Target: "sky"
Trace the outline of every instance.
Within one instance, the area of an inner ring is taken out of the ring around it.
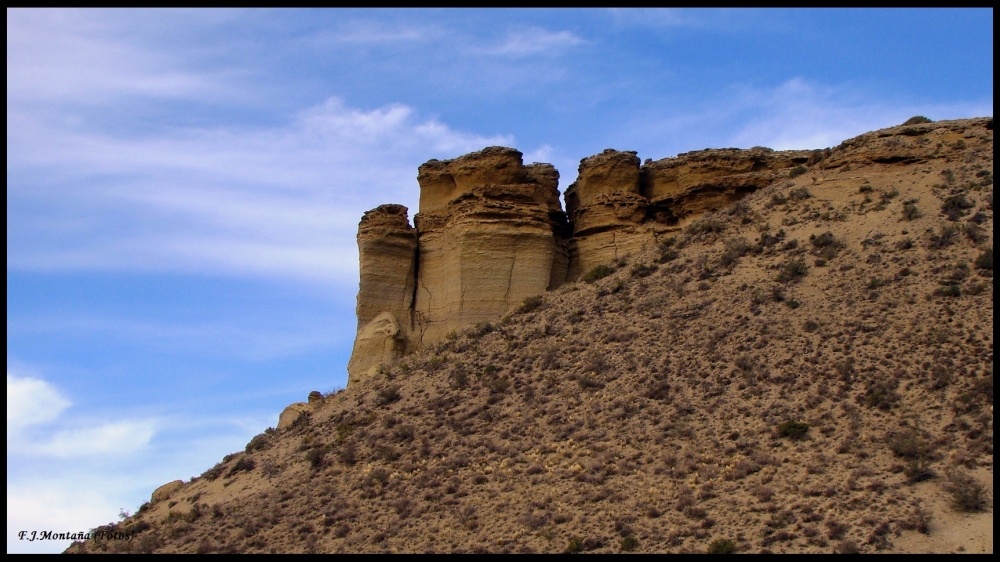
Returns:
[[[561,173],[560,190],[574,181],[579,160],[607,148],[637,151],[643,161],[711,147],[822,148],[920,114],[935,120],[993,115],[993,13],[992,9],[907,10],[31,10],[7,9],[7,552],[62,551],[67,542],[18,540],[18,531],[82,532],[133,511],[161,484],[198,475],[272,425],[285,405],[346,385],[358,280],[356,228],[363,212],[386,202],[418,208],[417,165],[497,145],[517,147],[527,162],[552,162]]]

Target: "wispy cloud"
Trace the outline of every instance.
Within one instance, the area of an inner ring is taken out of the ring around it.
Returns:
[[[8,457],[12,454],[61,458],[129,453],[146,446],[155,433],[152,420],[127,420],[109,421],[86,425],[76,420],[67,427],[60,418],[71,404],[53,385],[39,378],[14,375],[7,371],[7,447]]]
[[[936,120],[992,115],[992,100],[984,100],[978,103],[944,104],[901,102],[895,103],[865,95],[851,87],[822,85],[799,78],[793,78],[769,90],[741,87],[735,89],[736,105],[751,110],[752,117],[730,137],[730,144],[743,147],[759,145],[781,150],[822,148],[835,145],[846,139],[868,131],[900,124],[908,118],[920,114]]]
[[[356,272],[355,226],[362,212],[387,201],[415,203],[415,168],[430,157],[451,157],[490,145],[514,143],[510,136],[488,137],[457,131],[433,119],[419,119],[411,107],[396,104],[367,111],[348,107],[337,97],[296,114],[285,126],[247,130],[220,128],[171,131],[136,139],[71,127],[23,113],[8,113],[8,268],[32,270],[89,269],[195,271],[273,276],[329,282],[351,282]],[[52,231],[54,216],[62,226]]]
[[[97,10],[43,10],[7,9],[7,88],[8,104],[39,103],[57,101],[82,105],[101,104],[128,96],[148,96],[166,98],[216,95],[224,88],[219,76],[184,69],[170,56],[144,47],[139,43],[122,39],[120,33],[114,33],[113,24]]]
[[[12,375],[8,370],[7,377],[7,432],[9,441],[13,432],[15,435],[26,427],[53,421],[71,404],[56,388],[49,383],[39,378]]]
[[[557,54],[571,47],[584,43],[584,39],[569,31],[552,31],[537,27],[531,27],[526,29],[513,31],[509,33],[499,42],[491,46],[475,48],[474,52],[485,54],[518,58],[536,55],[548,55]]]

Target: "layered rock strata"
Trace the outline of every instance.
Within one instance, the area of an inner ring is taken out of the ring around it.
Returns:
[[[816,151],[776,152],[766,148],[705,150],[641,164],[635,152],[608,150],[580,161],[577,180],[566,190],[566,214],[559,203],[558,173],[550,164],[523,165],[521,152],[505,147],[492,147],[451,160],[432,160],[419,167],[417,180],[420,186],[420,211],[409,225],[406,207],[386,204],[365,214],[359,226],[358,240],[361,263],[361,279],[358,297],[358,332],[348,369],[351,379],[374,374],[380,365],[442,340],[450,333],[479,323],[496,321],[531,297],[583,276],[592,268],[633,253],[705,212],[716,211],[780,178],[787,178],[791,168],[817,158]]]
[[[569,280],[575,280],[593,268],[635,252],[664,233],[677,229],[704,213],[716,211],[788,174],[790,169],[815,157],[811,151],[776,152],[765,148],[746,149],[712,149],[687,153],[640,165],[636,152],[607,150],[581,161],[577,179],[566,191],[566,204],[571,226]]]

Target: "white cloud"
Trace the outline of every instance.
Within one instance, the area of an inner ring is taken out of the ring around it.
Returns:
[[[8,368],[7,377],[7,454],[61,458],[129,453],[147,445],[155,432],[152,420],[127,420],[101,423],[89,425],[87,420],[67,420],[61,416],[71,404],[53,385],[42,379],[12,374]]]
[[[757,145],[766,146],[779,150],[823,148],[836,145],[849,138],[872,130],[897,125],[915,115],[924,115],[936,120],[992,115],[992,102],[960,104],[938,104],[876,101],[847,86],[834,87],[821,85],[799,78],[793,78],[770,90],[739,89],[740,95],[745,105],[753,109],[754,117],[732,137],[732,142],[741,147]]]
[[[128,454],[147,446],[155,432],[152,422],[148,420],[130,421],[108,422],[92,427],[75,428],[58,431],[31,451],[32,454],[60,458],[67,458],[89,456],[117,455]]]
[[[145,48],[136,42],[118,38],[108,12],[93,10],[55,10],[7,9],[7,102],[30,103],[58,101],[80,104],[107,103],[109,99],[132,95],[173,98],[220,93],[219,77],[180,69],[175,61],[160,52]]]
[[[513,145],[512,137],[464,134],[432,119],[419,119],[412,108],[398,104],[366,111],[348,107],[337,97],[299,113],[285,126],[247,130],[219,128],[173,131],[138,139],[70,128],[24,113],[8,113],[8,268],[35,270],[86,269],[191,271],[259,275],[351,284],[356,277],[356,224],[363,212],[385,202],[409,203],[414,214],[416,197],[415,169],[430,157],[447,158],[495,144]],[[21,203],[30,211],[10,212]]]
[[[537,27],[532,27],[511,32],[498,44],[491,47],[479,48],[476,52],[493,55],[506,56],[517,58],[540,54],[547,55],[555,54],[561,51],[585,42],[580,36],[568,31],[551,31]]]
[[[57,389],[46,381],[37,378],[16,376],[7,371],[7,431],[9,440],[12,432],[16,432],[28,426],[41,424],[55,420],[71,403],[59,393]]]

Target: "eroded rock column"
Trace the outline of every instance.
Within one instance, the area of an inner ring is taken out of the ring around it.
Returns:
[[[350,381],[373,374],[381,364],[391,362],[414,349],[413,326],[413,302],[416,279],[417,238],[415,229],[409,224],[407,208],[401,205],[383,205],[364,214],[359,226],[358,241],[360,260],[360,283],[357,301],[358,330],[348,369]]]

